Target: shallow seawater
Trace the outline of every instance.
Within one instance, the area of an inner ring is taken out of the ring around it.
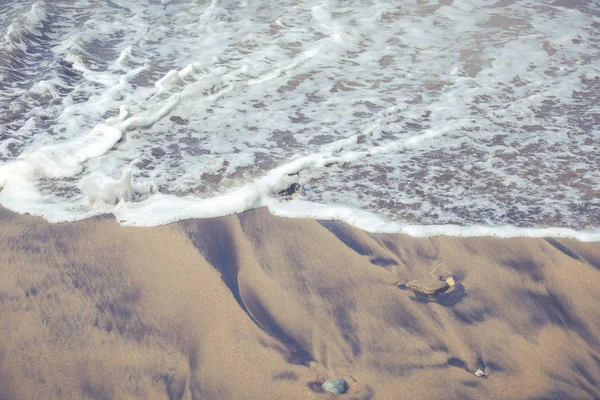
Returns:
[[[43,216],[51,221],[69,221],[111,211],[125,225],[156,225],[186,218],[218,216],[266,205],[279,215],[342,219],[367,229],[402,231],[406,226],[443,225],[492,229],[529,228],[567,228],[600,236],[600,4],[594,2],[425,0],[411,1],[141,1],[52,0],[32,2],[5,1],[0,6],[0,191],[0,204],[14,210]]]

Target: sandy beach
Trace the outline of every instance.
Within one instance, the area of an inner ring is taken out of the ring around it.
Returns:
[[[600,0],[498,1],[345,1],[37,0],[0,0],[0,400],[403,400],[600,400]]]
[[[19,215],[0,209],[0,399],[423,399],[589,399],[600,398],[600,244],[560,239],[512,239],[440,237],[419,240],[404,235],[367,233],[338,222],[277,218],[264,209],[216,219],[190,220],[157,228],[126,228],[109,216],[64,224],[49,224],[40,218]],[[430,295],[419,294],[403,286],[411,280],[451,277],[457,284],[444,294]],[[322,381],[341,377],[349,383],[348,393],[339,396],[322,390]]]

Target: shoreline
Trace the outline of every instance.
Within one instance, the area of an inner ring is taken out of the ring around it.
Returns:
[[[231,195],[219,196],[207,199],[172,198],[168,209],[179,208],[179,216],[170,215],[164,203],[164,198],[170,195],[161,195],[162,200],[156,200],[137,208],[121,208],[117,205],[111,208],[89,210],[78,215],[77,219],[69,220],[56,216],[65,213],[56,211],[52,214],[32,214],[28,212],[13,211],[0,205],[1,208],[18,214],[42,218],[50,223],[57,224],[76,222],[99,217],[107,217],[115,219],[122,226],[148,228],[166,226],[188,220],[224,218],[258,210],[265,209],[274,217],[319,221],[330,221],[346,224],[369,233],[406,235],[416,238],[450,237],[469,238],[483,238],[487,237],[504,239],[519,238],[541,238],[572,239],[587,243],[600,242],[600,228],[580,230],[564,227],[522,227],[507,225],[490,226],[480,225],[459,225],[449,224],[415,225],[390,220],[376,213],[346,205],[322,204],[296,199],[285,201],[261,195],[260,206],[252,206],[242,201],[226,213],[217,208],[220,201],[229,202]],[[252,197],[251,203],[258,201]],[[160,217],[156,215],[169,215]]]
[[[341,377],[349,383],[348,399],[428,398],[579,399],[600,397],[600,332],[597,288],[600,284],[600,242],[585,243],[573,239],[416,237],[401,234],[369,233],[340,222],[276,217],[264,208],[219,218],[186,220],[154,228],[122,227],[110,215],[53,225],[38,217],[18,215],[0,207],[0,383],[2,399],[32,398],[271,399],[315,399],[336,397],[321,390],[322,381]],[[457,284],[446,293],[428,296],[406,289],[407,281],[436,278],[451,275]],[[474,376],[479,368],[485,376]]]

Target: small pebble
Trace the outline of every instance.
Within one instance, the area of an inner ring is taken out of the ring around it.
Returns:
[[[346,393],[349,387],[347,382],[343,379],[341,379],[335,378],[337,379],[332,379],[325,382],[322,384],[323,389],[336,394],[342,394]]]

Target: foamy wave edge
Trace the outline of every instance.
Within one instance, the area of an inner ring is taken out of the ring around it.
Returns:
[[[145,227],[154,227],[194,218],[202,219],[221,217],[239,213],[266,206],[272,215],[282,217],[340,221],[367,232],[378,233],[398,233],[420,238],[440,236],[463,237],[540,238],[548,237],[573,239],[583,242],[600,242],[600,229],[579,231],[567,228],[554,227],[544,228],[533,228],[509,226],[492,226],[424,225],[412,225],[389,220],[375,213],[346,205],[336,204],[323,204],[297,199],[285,200],[273,196],[273,189],[279,189],[280,185],[272,186],[261,186],[254,184],[249,184],[237,190],[211,198],[203,199],[188,197],[179,197],[156,193],[140,202],[128,202],[122,201],[115,205],[106,205],[83,209],[76,204],[55,204],[28,202],[20,200],[0,203],[4,207],[20,214],[29,214],[41,217],[51,223],[73,222],[101,215],[112,214],[122,226]],[[27,187],[22,187],[28,193]]]
[[[17,160],[0,165],[0,205],[14,212],[39,216],[52,223],[70,222],[111,213],[121,225],[144,227],[160,226],[186,219],[222,217],[266,206],[274,216],[341,221],[368,232],[401,233],[416,237],[450,236],[459,237],[495,237],[504,238],[527,237],[546,237],[569,238],[585,242],[600,242],[600,227],[582,231],[559,227],[533,228],[501,226],[412,225],[387,219],[373,212],[342,204],[325,204],[308,201],[282,194],[295,185],[302,185],[301,171],[359,158],[360,154],[339,152],[348,144],[356,140],[355,136],[339,140],[322,147],[321,152],[298,157],[233,190],[207,198],[192,196],[179,197],[158,192],[148,183],[139,184],[132,180],[131,163],[123,172],[122,178],[117,180],[100,174],[87,174],[84,165],[86,161],[106,153],[119,140],[129,125],[146,125],[167,114],[178,96],[154,116],[124,115],[114,121],[115,125],[101,124],[88,133],[66,142],[31,150],[21,155]],[[83,196],[57,201],[40,191],[39,184],[43,179],[76,179]],[[427,136],[436,136],[439,132],[428,132]]]
[[[81,173],[84,161],[103,153],[121,137],[122,129],[101,124],[90,133],[67,144],[59,144],[35,151],[15,161],[0,165],[0,205],[16,213],[39,216],[51,223],[71,222],[111,213],[122,226],[151,227],[165,225],[182,220],[214,218],[235,214],[266,206],[273,215],[281,217],[340,221],[365,231],[376,233],[400,233],[415,237],[451,236],[456,237],[540,238],[549,237],[574,239],[584,242],[600,242],[600,227],[582,231],[559,227],[533,228],[506,226],[413,225],[387,219],[373,212],[342,204],[323,204],[282,195],[286,190],[299,182],[301,171],[339,161],[334,154],[344,141],[330,145],[331,151],[303,156],[275,168],[257,179],[231,191],[208,198],[189,196],[180,197],[152,191],[133,181],[130,167],[126,168],[120,181],[101,175],[95,189],[103,192],[88,194],[71,201],[53,201],[38,190],[39,178],[75,177]],[[117,199],[116,204],[107,200],[108,197]],[[84,190],[86,185],[79,185]]]

